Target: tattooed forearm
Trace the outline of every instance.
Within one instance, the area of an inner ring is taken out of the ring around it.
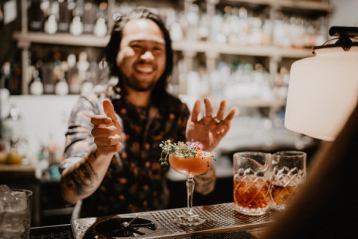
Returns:
[[[202,175],[200,175],[194,178],[196,184],[195,191],[199,193],[204,195],[208,194],[214,190],[215,186],[216,179],[216,175],[215,171],[213,167],[211,167],[207,173]]]
[[[95,189],[96,186],[97,176],[95,172],[92,167],[91,163],[94,158],[95,157],[91,154],[89,157],[84,159],[79,162],[78,162],[66,172],[64,174],[62,178],[62,182],[64,186],[69,188],[76,192],[79,196],[87,194],[91,192]]]

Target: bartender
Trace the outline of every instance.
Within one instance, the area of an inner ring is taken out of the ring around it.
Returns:
[[[205,113],[203,117],[199,117],[201,102],[196,100],[191,117],[187,105],[168,93],[166,89],[173,67],[173,51],[169,34],[159,16],[145,9],[137,9],[117,19],[114,25],[109,42],[105,49],[105,56],[110,68],[110,75],[118,78],[118,82],[104,92],[80,97],[71,112],[66,138],[64,160],[61,165],[61,184],[65,200],[73,204],[82,200],[80,217],[94,217],[133,212],[163,209],[168,206],[169,193],[166,181],[167,166],[160,165],[160,143],[165,140],[199,142],[206,151],[214,150],[229,129],[236,110],[232,110],[225,116],[225,101],[221,101],[217,115],[213,114],[213,108],[209,99],[204,99]],[[211,192],[215,185],[215,170],[211,164],[211,169],[206,174],[196,177],[196,191],[203,194]]]

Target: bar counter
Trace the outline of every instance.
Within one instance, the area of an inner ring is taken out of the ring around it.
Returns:
[[[256,238],[268,224],[272,223],[272,212],[270,211],[266,214],[262,216],[246,216],[235,211],[233,203],[223,203],[213,205],[192,207],[194,211],[206,219],[206,222],[197,226],[181,226],[174,224],[173,219],[177,215],[182,213],[187,208],[179,208],[164,210],[125,214],[96,218],[83,218],[71,220],[71,224],[32,228],[30,234],[30,239],[49,238],[83,239],[92,238],[127,238],[125,237],[111,237],[107,234],[112,228],[118,231],[118,222],[125,220],[128,221],[132,220],[143,221],[148,221],[153,227],[143,226],[133,227],[133,233],[129,237],[146,238],[227,238],[252,239]]]

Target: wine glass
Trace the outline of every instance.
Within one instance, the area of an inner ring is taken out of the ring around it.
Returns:
[[[186,176],[187,200],[187,209],[185,213],[178,216],[175,220],[176,224],[187,226],[194,226],[199,225],[205,222],[205,219],[194,213],[192,209],[193,199],[193,195],[195,184],[194,177],[201,174],[208,172],[211,162],[213,159],[213,154],[209,152],[201,151],[192,156],[185,155],[178,153],[171,153],[168,158],[170,166],[176,171]]]

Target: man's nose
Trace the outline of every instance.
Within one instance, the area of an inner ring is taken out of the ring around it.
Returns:
[[[154,57],[151,51],[148,50],[146,51],[141,55],[141,59],[144,60],[153,60],[154,58]]]

